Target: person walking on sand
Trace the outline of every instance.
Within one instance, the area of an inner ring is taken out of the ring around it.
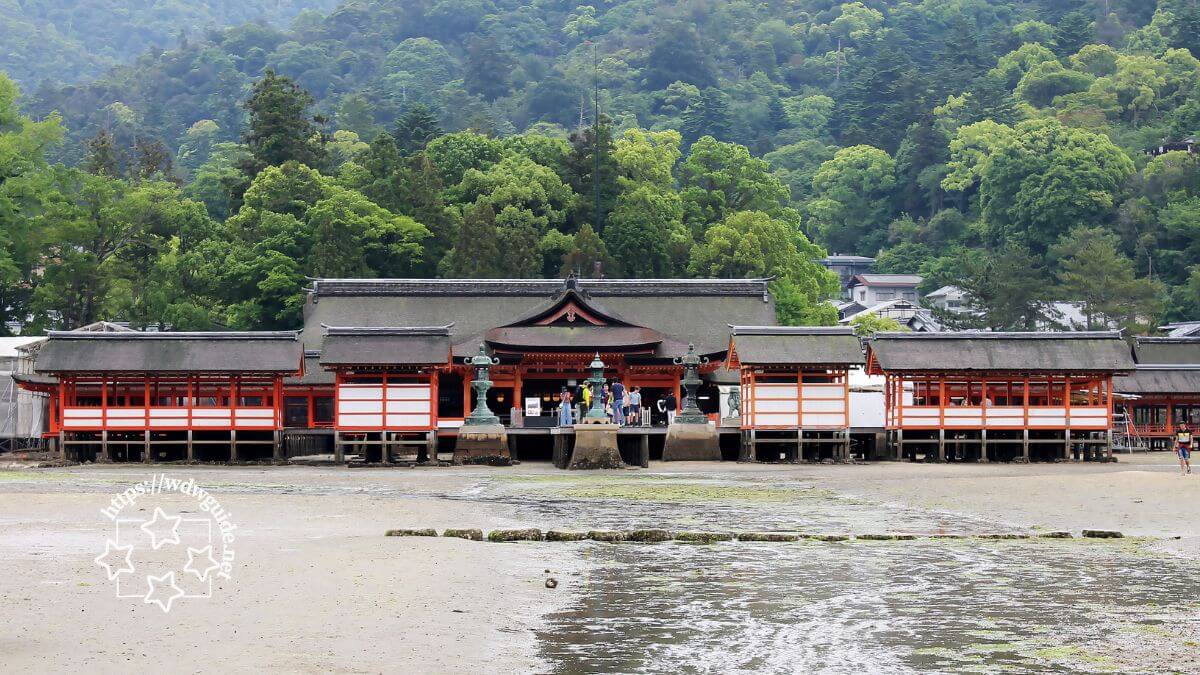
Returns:
[[[1180,462],[1181,470],[1184,476],[1190,474],[1190,453],[1192,445],[1192,433],[1187,423],[1184,423],[1179,426],[1175,436],[1176,444],[1176,449]]]

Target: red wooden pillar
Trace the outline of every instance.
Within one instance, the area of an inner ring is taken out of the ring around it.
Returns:
[[[143,404],[145,425],[147,430],[150,428],[150,400],[151,392],[150,379],[148,376],[144,376],[143,380],[144,392]]]
[[[440,370],[434,369],[431,375],[430,382],[431,386],[430,403],[430,421],[432,429],[436,429],[438,425],[438,408],[439,396]]]
[[[231,427],[236,428],[237,424],[237,413],[239,386],[239,378],[235,374],[230,381],[230,390],[231,394],[229,403],[230,423]]]
[[[463,405],[464,417],[469,415],[471,411],[471,390],[470,385],[472,377],[469,367],[462,378],[463,392]]]
[[[275,421],[274,429],[281,429],[283,425],[283,408],[282,385],[282,377],[275,374],[273,385],[273,397]]]

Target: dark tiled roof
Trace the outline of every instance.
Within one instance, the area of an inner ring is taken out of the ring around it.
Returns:
[[[662,342],[664,337],[661,333],[645,328],[620,326],[539,326],[494,328],[485,332],[485,341],[496,347],[513,347],[525,349],[548,349],[572,351],[643,349],[653,348]]]
[[[752,365],[856,365],[865,363],[860,340],[849,327],[791,327],[769,326],[730,326],[731,341],[741,363]]]
[[[34,370],[39,373],[108,372],[290,373],[299,372],[304,352],[295,332],[166,332],[152,333],[130,332],[53,332],[38,354]]]
[[[305,371],[302,377],[291,376],[284,379],[284,385],[303,386],[333,386],[336,380],[334,373],[321,367],[319,359],[319,353],[305,352]]]
[[[318,293],[306,305],[303,340],[309,349],[319,349],[324,335],[320,324],[399,326],[443,325],[453,323],[452,340],[457,345],[472,342],[472,354],[488,329],[508,325],[546,305],[565,289],[562,280],[467,280],[333,281],[317,280]],[[675,280],[661,281],[581,280],[578,285],[589,294],[591,303],[599,296],[604,309],[633,325],[650,328],[685,344],[692,341],[703,354],[723,353],[728,343],[728,323],[755,325],[775,323],[774,303],[767,294],[767,280]]]
[[[392,365],[423,365],[448,363],[450,359],[450,325],[440,326],[385,327],[345,327],[325,326],[326,336],[320,356],[321,366]]]
[[[1200,394],[1200,366],[1193,368],[1139,366],[1132,374],[1114,377],[1114,391],[1126,394]]]
[[[565,287],[562,279],[316,279],[311,282],[315,297],[388,295],[401,296],[499,296],[552,297]],[[727,295],[763,296],[768,292],[769,279],[578,279],[576,283],[580,289],[593,296],[662,296]]]
[[[943,371],[1076,372],[1114,372],[1131,371],[1134,367],[1129,348],[1118,332],[1004,333],[877,333],[869,344],[883,370],[936,372]]]
[[[1175,338],[1140,338],[1136,340],[1134,351],[1136,360],[1140,364],[1200,364],[1200,337],[1179,337]]]

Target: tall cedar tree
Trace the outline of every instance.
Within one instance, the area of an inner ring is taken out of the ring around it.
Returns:
[[[570,137],[571,149],[564,163],[570,186],[576,194],[576,228],[588,222],[598,230],[602,230],[604,221],[611,212],[620,189],[617,181],[620,169],[614,155],[613,126],[608,116],[601,115],[599,127],[591,126],[575,132]],[[595,213],[595,154],[598,147],[600,154],[600,214]]]
[[[319,126],[324,120],[313,116],[308,112],[315,102],[313,97],[288,77],[278,75],[269,68],[262,78],[254,84],[251,95],[244,105],[249,114],[249,126],[242,138],[252,155],[240,166],[244,172],[251,179],[267,166],[277,166],[292,160],[318,170],[327,167],[327,158]]]
[[[407,155],[421,151],[432,140],[443,135],[443,131],[439,124],[437,119],[426,105],[418,103],[410,107],[397,121],[396,127],[393,135],[397,146],[401,152]]]
[[[703,136],[712,136],[718,140],[730,140],[732,126],[728,95],[715,88],[709,88],[702,91],[701,95],[683,114],[681,131],[686,142],[691,143]]]
[[[465,64],[464,85],[469,93],[481,95],[490,102],[510,92],[510,81],[516,62],[511,53],[501,47],[495,37],[474,35],[470,39],[467,45],[467,54]]]

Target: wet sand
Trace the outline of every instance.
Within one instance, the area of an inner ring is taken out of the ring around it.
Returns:
[[[1175,554],[1197,556],[1200,527],[1190,513],[1200,499],[1200,474],[1182,478],[1171,456],[1160,452],[1106,465],[923,465],[886,463],[854,466],[781,466],[696,463],[654,464],[649,471],[567,474],[542,463],[508,468],[358,469],[303,467],[156,467],[153,471],[193,479],[216,494],[238,525],[237,562],[231,580],[219,583],[211,599],[180,602],[166,615],[156,606],[117,597],[95,560],[113,526],[99,513],[114,493],[152,473],[149,467],[84,467],[0,473],[0,658],[6,670],[112,672],[152,666],[166,671],[407,672],[543,672],[552,669],[537,636],[550,618],[582,603],[593,555],[588,545],[488,544],[456,540],[382,537],[384,530],[397,527],[559,527],[631,513],[644,520],[656,513],[692,514],[698,526],[720,527],[729,511],[764,517],[785,507],[803,511],[803,505],[740,497],[740,492],[702,494],[706,507],[694,509],[664,503],[677,495],[605,496],[603,486],[614,481],[691,482],[709,480],[751,491],[800,484],[837,498],[821,506],[835,515],[853,503],[876,512],[904,509],[907,519],[952,524],[957,517],[1000,527],[1060,529],[1107,528],[1164,539],[1159,545]],[[600,487],[602,508],[581,514],[578,505],[590,502],[586,490],[567,500],[551,490],[565,481]],[[158,495],[155,503],[182,512],[194,506],[189,497]],[[556,590],[544,588],[547,575],[562,581]]]

